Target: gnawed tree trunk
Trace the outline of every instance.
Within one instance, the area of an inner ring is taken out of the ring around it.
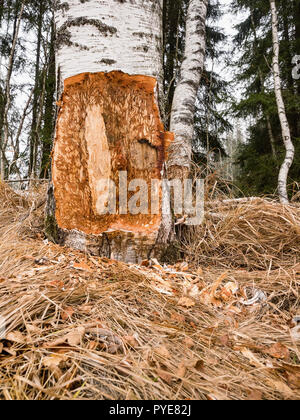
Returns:
[[[153,205],[159,199],[169,210],[169,197],[155,180],[160,181],[164,175],[164,165],[168,147],[172,139],[172,133],[165,133],[160,117],[158,94],[161,88],[162,66],[162,1],[154,0],[127,2],[116,0],[91,0],[83,3],[79,0],[70,0],[58,6],[56,14],[57,46],[57,61],[60,86],[64,85],[56,128],[56,135],[53,153],[52,173],[54,197],[50,188],[47,222],[49,235],[69,246],[95,254],[130,262],[137,262],[148,257],[150,250],[158,250],[167,243],[170,237],[172,222],[170,211],[162,212],[161,206]],[[139,208],[135,200],[140,204],[146,196],[148,200],[147,208],[140,209],[142,214],[133,214],[127,207]],[[141,194],[137,199],[138,190]]]
[[[171,116],[170,130],[175,133],[175,140],[170,149],[170,153],[168,161],[169,177],[176,178],[180,176],[184,178],[189,171],[191,162],[192,148],[192,142],[194,134],[194,127],[195,105],[204,65],[206,46],[206,20],[208,4],[208,0],[190,0],[186,23],[186,39],[185,54],[180,73],[180,79],[176,87],[173,102]]]
[[[273,73],[276,99],[283,139],[286,151],[286,156],[279,172],[278,185],[278,190],[280,201],[284,204],[288,204],[289,202],[287,187],[287,182],[289,170],[294,160],[295,149],[291,137],[291,133],[286,113],[286,110],[282,94],[282,86],[280,74],[279,59],[279,47],[278,24],[278,18],[275,0],[270,0],[272,19],[273,50]]]

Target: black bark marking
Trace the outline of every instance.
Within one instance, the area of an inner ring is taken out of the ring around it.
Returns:
[[[106,36],[113,35],[117,33],[117,28],[107,25],[100,20],[96,19],[89,19],[84,17],[80,17],[75,19],[69,19],[61,26],[57,32],[57,37],[56,44],[58,48],[64,45],[70,46],[74,46],[74,45],[83,49],[87,49],[88,48],[80,45],[71,41],[71,33],[68,28],[74,27],[78,27],[86,25],[90,25],[95,26],[102,35]]]

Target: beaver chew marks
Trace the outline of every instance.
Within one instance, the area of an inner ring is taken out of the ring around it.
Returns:
[[[166,152],[172,138],[172,134],[164,132],[155,96],[156,78],[144,76],[130,76],[121,72],[110,73],[82,74],[66,80],[59,113],[53,157],[53,180],[56,205],[56,219],[60,228],[70,231],[75,230],[91,235],[98,235],[104,232],[123,231],[147,235],[157,232],[161,223],[161,214],[151,215],[151,205],[149,201],[149,214],[119,214],[119,171],[126,171],[128,184],[135,179],[142,179],[147,182],[150,202],[151,179],[161,179],[162,166],[166,158]],[[104,214],[110,198],[109,188],[112,180],[116,186],[116,214]],[[137,192],[132,191],[128,193],[128,201]]]

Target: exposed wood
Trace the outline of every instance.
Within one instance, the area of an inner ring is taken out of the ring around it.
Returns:
[[[55,217],[59,228],[63,230],[63,242],[67,245],[94,253],[128,261],[139,261],[146,257],[150,249],[155,245],[162,222],[161,207],[156,215],[151,211],[150,198],[146,214],[123,214],[128,210],[122,205],[120,195],[130,188],[131,180],[145,180],[149,193],[153,189],[152,180],[161,180],[168,147],[173,139],[173,134],[164,132],[155,93],[157,84],[156,78],[145,76],[132,76],[117,71],[108,73],[86,73],[66,79],[58,118],[52,165],[54,192],[56,206]],[[109,180],[113,181],[116,187],[116,214],[108,214],[107,203],[109,199]],[[120,175],[127,171],[127,180],[123,186],[120,183]],[[133,187],[127,198],[129,202],[137,191]],[[158,188],[157,193],[162,203],[162,189]]]
[[[163,57],[161,50],[163,40],[162,21],[162,0],[136,0],[132,2],[113,0],[91,0],[82,5],[81,0],[68,0],[68,2],[58,1],[55,15],[56,31],[56,60],[58,79],[58,93],[64,93],[58,103],[60,110],[58,117],[55,143],[53,153],[53,186],[50,186],[46,222],[48,235],[61,243],[92,253],[122,260],[135,262],[146,257],[153,248],[160,249],[160,244],[167,244],[172,234],[173,223],[168,192],[159,187],[153,194],[156,200],[161,201],[161,209],[151,214],[124,214],[119,202],[115,203],[120,213],[103,215],[109,195],[109,179],[113,180],[117,186],[116,196],[119,200],[119,191],[124,192],[134,178],[144,180],[148,189],[152,178],[160,180],[167,175],[164,166],[168,144],[173,140],[173,136],[164,132],[159,105],[162,100]],[[127,171],[128,180],[119,188],[119,172]],[[135,191],[128,193],[128,200],[134,199]]]

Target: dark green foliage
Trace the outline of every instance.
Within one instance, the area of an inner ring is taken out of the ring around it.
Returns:
[[[285,155],[274,91],[271,67],[273,53],[272,48],[272,37],[271,18],[269,1],[255,0],[233,0],[232,5],[232,11],[243,11],[246,15],[244,21],[237,26],[238,33],[235,38],[235,51],[238,47],[241,52],[240,57],[235,61],[234,66],[239,69],[236,80],[243,89],[243,99],[233,104],[234,116],[247,120],[248,130],[248,143],[240,146],[238,161],[241,165],[241,173],[239,184],[246,194],[272,194],[276,193],[279,168]],[[276,4],[278,9],[280,45],[280,62],[283,94],[292,137],[296,150],[296,157],[290,172],[289,184],[300,181],[299,151],[300,125],[300,81],[293,80],[292,73],[292,57],[300,53],[300,0],[277,0]],[[272,142],[268,125],[268,120],[270,121],[275,145],[276,159],[271,146]]]
[[[221,8],[219,2],[213,1],[209,1],[206,33],[206,61],[201,83],[198,94],[194,123],[195,127],[195,135],[193,141],[193,148],[196,156],[198,153],[205,155],[207,150],[215,150],[217,156],[219,151],[225,155],[224,145],[222,141],[223,136],[231,127],[227,113],[221,112],[219,105],[227,101],[228,91],[228,85],[220,75],[210,69],[212,61],[216,62],[220,59],[223,53],[223,45],[225,41],[225,36],[216,24],[221,16]],[[189,0],[164,0],[164,83],[165,105],[165,122],[166,128],[169,128],[170,119],[173,97],[180,70],[180,67],[184,57],[185,39],[185,23]]]

